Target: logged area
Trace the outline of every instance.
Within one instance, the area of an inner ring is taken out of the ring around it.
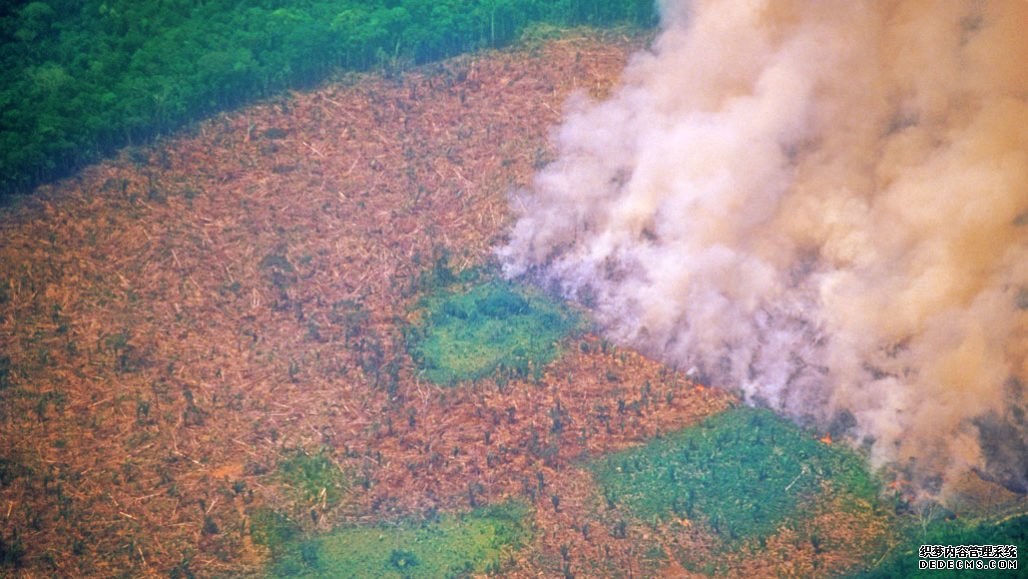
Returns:
[[[492,254],[512,224],[511,195],[553,157],[547,134],[561,119],[562,103],[576,90],[600,99],[613,87],[630,54],[647,43],[645,35],[577,30],[421,67],[399,75],[356,75],[214,117],[189,132],[141,147],[38,191],[3,212],[0,232],[0,576],[191,576],[434,577],[497,574],[508,576],[819,576],[859,572],[896,554],[910,511],[897,489],[883,490],[863,458],[823,433],[804,430],[766,411],[743,409],[735,396],[593,334],[587,310],[500,276]],[[1023,516],[994,540],[1023,542]],[[993,489],[996,506],[1013,499]]]

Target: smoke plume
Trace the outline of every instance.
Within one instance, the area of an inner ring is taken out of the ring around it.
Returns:
[[[952,476],[975,471],[1022,492],[1028,488],[1028,427],[1025,420],[1028,378],[1028,40],[1028,2],[746,0],[677,2],[662,4],[662,30],[650,49],[633,57],[613,95],[600,103],[578,95],[567,104],[566,119],[554,136],[558,158],[538,174],[531,190],[516,192],[513,206],[521,213],[507,245],[498,251],[510,276],[530,275],[593,307],[607,337],[664,359],[807,424],[816,424],[868,447],[875,465],[895,464],[931,495],[945,490]]]

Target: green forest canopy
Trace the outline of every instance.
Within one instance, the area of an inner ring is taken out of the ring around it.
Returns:
[[[0,60],[3,77],[0,98],[0,198],[63,175],[122,146],[166,133],[194,120],[292,86],[305,86],[319,81],[335,70],[362,70],[389,62],[421,63],[476,49],[503,45],[513,39],[530,23],[652,25],[656,18],[653,0],[49,0],[0,4]]]

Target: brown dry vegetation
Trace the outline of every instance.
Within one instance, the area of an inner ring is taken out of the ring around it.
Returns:
[[[710,536],[685,526],[658,539],[649,526],[621,528],[577,460],[691,424],[734,403],[730,394],[694,385],[664,366],[590,336],[574,341],[540,379],[442,388],[418,380],[400,334],[417,295],[419,276],[446,254],[455,270],[484,263],[512,220],[506,193],[527,183],[548,157],[547,131],[559,121],[562,101],[576,88],[601,96],[616,80],[626,57],[646,39],[581,32],[546,44],[463,57],[400,75],[356,76],[209,120],[188,133],[124,155],[34,194],[0,220],[0,347],[10,372],[0,382],[0,451],[6,475],[0,494],[3,539],[22,542],[26,576],[147,575],[187,569],[200,575],[261,574],[267,555],[248,540],[249,516],[263,505],[287,511],[308,530],[326,530],[341,523],[416,515],[428,509],[457,510],[514,496],[531,503],[536,511],[534,544],[516,560],[515,575],[685,573],[652,561],[653,544],[670,554],[676,543],[699,549]],[[288,493],[272,476],[276,463],[291,452],[326,450],[355,483],[338,506]],[[738,561],[740,570],[817,573],[800,540],[781,554]]]

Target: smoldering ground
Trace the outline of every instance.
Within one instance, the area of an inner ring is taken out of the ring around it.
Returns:
[[[973,470],[1021,492],[1028,490],[1028,426],[1025,419],[1028,377],[1028,62],[1028,3],[1019,0],[968,2],[903,1],[863,2],[784,0],[668,2],[662,4],[662,30],[649,51],[634,56],[614,94],[600,103],[581,96],[567,103],[566,120],[554,135],[557,157],[512,204],[521,214],[501,255],[508,274],[532,276],[593,307],[606,335],[743,393],[747,400],[837,432],[870,449],[873,463],[897,465],[928,494],[945,493],[948,481]]]

